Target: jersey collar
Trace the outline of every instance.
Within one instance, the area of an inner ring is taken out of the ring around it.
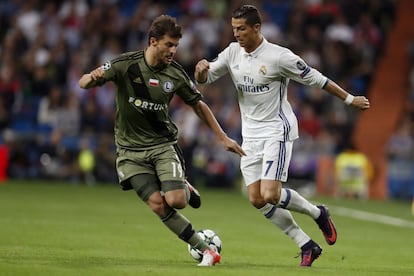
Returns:
[[[157,67],[154,67],[148,64],[148,63],[145,56],[145,51],[148,49],[145,49],[144,52],[144,61],[146,65],[149,69],[151,71],[154,73],[157,73],[165,69],[168,65],[161,65]]]
[[[263,36],[263,39],[261,43],[253,52],[248,53],[243,49],[245,48],[241,48],[241,51],[242,53],[245,57],[250,56],[255,58],[262,52],[265,47],[265,46],[268,42]]]

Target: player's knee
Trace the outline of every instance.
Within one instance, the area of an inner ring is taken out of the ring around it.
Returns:
[[[170,204],[168,205],[176,209],[182,209],[186,207],[187,203],[185,200],[175,199],[171,200],[168,204]]]
[[[168,205],[175,209],[182,209],[186,207],[187,203],[187,199],[185,193],[181,193],[165,194],[165,199]]]
[[[160,217],[163,217],[165,214],[165,205],[162,203],[150,203],[152,204],[148,204],[148,205],[152,211]]]
[[[270,203],[274,205],[275,205],[279,202],[280,198],[280,192],[277,191],[279,190],[267,190],[263,192],[263,198],[266,203]]]
[[[166,207],[165,203],[160,195],[158,196],[154,194],[146,201],[146,202],[150,209],[156,214],[160,217],[164,216],[166,211]]]
[[[256,208],[258,209],[262,207],[265,203],[264,199],[260,196],[254,195],[250,195],[249,198],[250,203]]]
[[[262,185],[261,190],[261,195],[266,203],[270,203],[274,205],[277,205],[280,199],[281,193],[281,183],[280,185],[277,181],[275,186],[274,182],[269,182],[271,183],[265,183],[269,185]]]

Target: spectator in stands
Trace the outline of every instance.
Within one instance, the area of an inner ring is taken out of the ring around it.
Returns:
[[[116,173],[114,169],[116,160],[116,156],[114,153],[115,149],[115,145],[111,134],[103,133],[99,138],[97,146],[95,150],[95,169],[94,174],[97,181],[105,183],[110,183],[117,182],[118,180]]]
[[[0,67],[0,130],[1,130],[9,126],[12,118],[14,114],[18,107],[16,104],[18,104],[17,99],[22,96],[21,93],[21,83],[17,77],[15,71],[15,66],[12,64],[5,64]]]
[[[314,138],[318,135],[321,129],[321,123],[320,118],[316,116],[315,111],[311,105],[306,103],[303,103],[300,108],[299,111],[300,109],[298,116],[298,124],[300,133],[306,134],[309,135]]]
[[[79,179],[76,179],[88,185],[95,185],[96,181],[95,173],[94,173],[96,166],[96,159],[95,154],[92,148],[91,141],[87,137],[83,137],[79,142],[78,162],[76,167],[77,169]]]
[[[185,28],[185,35],[180,43],[180,48],[176,56],[189,72],[194,69],[195,62],[203,57],[216,55],[218,49],[222,49],[233,39],[231,26],[221,23],[224,17],[238,5],[237,1],[159,1],[155,4],[151,1],[97,1],[77,0],[47,1],[2,1],[0,12],[0,67],[14,65],[17,79],[21,86],[22,95],[21,108],[15,109],[16,113],[11,122],[35,114],[39,97],[46,95],[54,85],[58,85],[62,95],[70,91],[75,91],[82,107],[89,99],[86,92],[77,85],[78,77],[83,72],[99,65],[101,58],[114,51],[105,51],[106,41],[117,40],[119,49],[123,51],[146,46],[147,29],[152,19],[159,14],[174,13]],[[361,15],[367,16],[373,28],[377,28],[382,42],[392,21],[396,2],[392,0],[372,1],[313,1],[266,0],[257,2],[263,11],[268,12],[268,22],[263,22],[264,30],[267,23],[274,34],[276,25],[279,29],[278,40],[301,55],[308,64],[321,71],[339,75],[347,83],[351,90],[362,94],[369,83],[373,68],[382,47],[383,43],[371,43],[364,47],[366,39],[360,39],[360,21]],[[303,101],[309,102],[321,121],[321,131],[332,138],[332,134],[346,132],[349,125],[353,124],[353,117],[339,109],[332,99],[322,98],[309,100],[309,93],[315,93],[304,88],[295,89],[291,86],[290,97],[295,98],[294,106],[300,106]],[[340,14],[344,15],[346,23],[349,27],[358,29],[357,39],[346,51],[333,45],[324,46],[324,30],[333,24]],[[94,135],[99,138],[103,132],[113,132],[114,115],[112,88],[108,87],[91,91],[98,97],[98,111],[105,120],[99,120],[106,128],[94,129]],[[220,105],[213,103],[211,107],[223,115],[223,122],[227,132],[232,134],[239,133],[239,122],[237,114],[231,116],[227,113],[232,109],[230,100]],[[207,25],[219,26],[217,33],[204,38],[199,36],[196,30]],[[223,79],[219,84],[222,95],[233,95],[231,80]],[[327,150],[331,148],[322,146],[327,135],[319,135],[312,141]],[[0,112],[0,122],[9,123],[4,107]],[[320,114],[334,114],[334,120],[325,120]],[[203,147],[201,138],[197,137],[194,142]],[[206,39],[209,47],[201,43],[202,39]],[[177,109],[184,108],[178,104]],[[356,54],[350,57],[349,52]]]
[[[362,58],[367,59],[372,62],[374,61],[378,53],[378,47],[382,40],[380,29],[372,22],[372,18],[368,14],[364,13],[360,17],[359,21],[355,27],[355,34],[353,44],[354,42],[354,47],[362,53]]]
[[[389,195],[391,198],[412,200],[414,193],[414,146],[413,131],[414,127],[413,122],[409,116],[406,116],[399,125],[394,135],[390,139],[387,146],[388,160],[388,187]]]
[[[101,132],[103,126],[101,118],[102,114],[101,115],[99,107],[97,104],[96,99],[94,94],[90,94],[90,96],[86,99],[81,107],[81,119],[80,132],[83,134],[87,134],[92,136],[96,134]],[[109,127],[114,127],[111,123]]]
[[[75,93],[69,92],[64,97],[62,106],[58,109],[56,121],[56,125],[55,130],[61,132],[65,136],[75,136],[79,135],[79,133],[81,122],[81,114],[80,110],[79,99],[77,98]]]
[[[368,199],[369,183],[373,176],[373,168],[371,162],[365,154],[357,150],[354,145],[350,144],[344,148],[346,149],[338,154],[335,160],[335,174],[337,186],[337,195],[348,198],[364,199]]]
[[[37,116],[37,122],[39,126],[44,127],[44,130],[48,128],[53,129],[57,127],[57,116],[60,109],[62,105],[62,100],[63,94],[60,85],[54,85],[49,91],[47,95],[44,96],[40,99],[39,104]]]

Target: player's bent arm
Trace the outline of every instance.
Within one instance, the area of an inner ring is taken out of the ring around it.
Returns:
[[[89,73],[83,75],[78,82],[80,87],[84,89],[88,89],[99,85],[100,82],[103,78],[104,72],[100,67],[95,69]]]
[[[88,89],[92,87],[94,87],[94,81],[91,76],[91,74],[87,73],[89,74],[85,74],[80,78],[79,83],[78,81],[80,87],[84,89]]]
[[[208,76],[209,63],[208,62],[206,59],[201,59],[196,65],[195,71],[194,74],[195,79],[198,84],[202,84],[207,82]]]
[[[345,102],[345,104],[353,106],[362,110],[368,109],[370,106],[369,100],[364,96],[355,96],[351,94],[346,91],[333,81],[332,80],[328,80],[326,86],[325,84],[324,90],[333,95],[339,98]]]
[[[230,138],[229,138],[220,125],[211,110],[206,103],[200,100],[194,105],[192,107],[194,111],[201,120],[212,130],[222,143],[225,149],[229,151],[233,152],[241,156],[246,155],[242,148],[238,144],[237,142]]]

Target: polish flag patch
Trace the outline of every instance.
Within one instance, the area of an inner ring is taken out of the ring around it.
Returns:
[[[155,87],[159,86],[159,80],[150,78],[149,81],[149,85]]]

